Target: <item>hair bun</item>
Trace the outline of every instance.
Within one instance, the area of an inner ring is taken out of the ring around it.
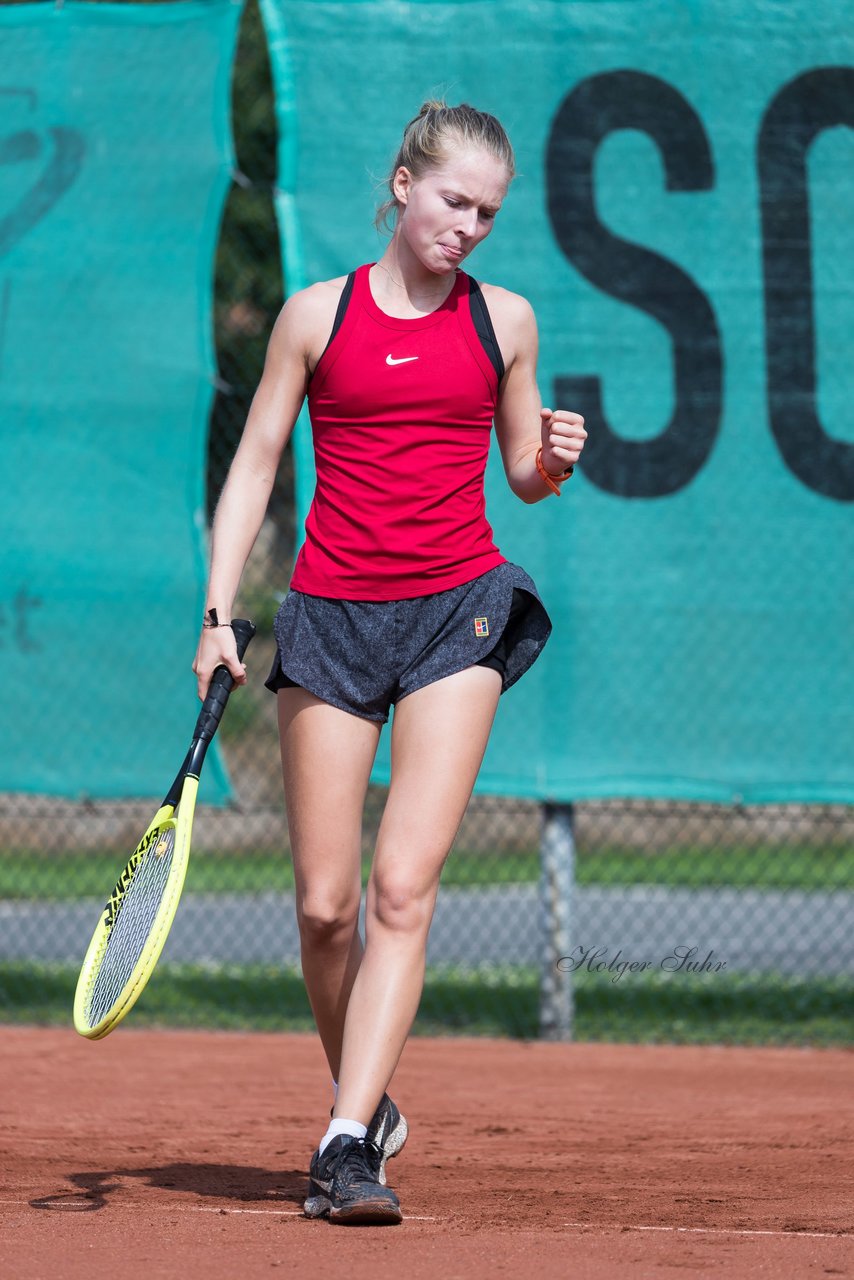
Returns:
[[[435,111],[446,109],[447,104],[444,100],[434,99],[430,99],[423,103],[416,118],[419,119]]]

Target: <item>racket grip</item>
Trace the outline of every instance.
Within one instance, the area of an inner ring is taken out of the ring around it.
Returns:
[[[194,738],[203,741],[211,741],[218,727],[231,691],[234,686],[234,680],[227,667],[221,665],[214,671],[207,694],[198,717]],[[231,624],[235,635],[238,657],[241,661],[257,629],[251,621],[244,619],[234,619]]]

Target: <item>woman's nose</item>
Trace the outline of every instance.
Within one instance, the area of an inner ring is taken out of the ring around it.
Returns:
[[[464,237],[471,238],[476,234],[478,222],[478,211],[474,208],[468,209],[460,210],[456,228],[459,235]]]

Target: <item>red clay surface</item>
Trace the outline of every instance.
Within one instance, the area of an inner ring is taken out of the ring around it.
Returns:
[[[575,1280],[620,1280],[624,1277],[801,1277],[854,1275],[854,1199],[851,1104],[854,1091],[854,1054],[839,1050],[812,1050],[526,1044],[505,1041],[413,1039],[407,1047],[392,1090],[412,1127],[406,1150],[388,1166],[407,1218],[400,1227],[344,1228],[300,1216],[308,1158],[326,1124],[331,1093],[318,1042],[311,1036],[139,1031],[124,1026],[101,1043],[90,1043],[65,1030],[0,1028],[0,1127],[4,1152],[0,1185],[0,1273],[9,1280],[74,1280],[78,1277],[247,1277],[293,1274],[353,1280],[570,1276]]]

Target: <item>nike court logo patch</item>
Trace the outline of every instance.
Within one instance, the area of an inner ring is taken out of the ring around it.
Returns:
[[[420,357],[408,357],[396,359],[389,354],[386,359],[386,365],[392,366],[417,360]]]

